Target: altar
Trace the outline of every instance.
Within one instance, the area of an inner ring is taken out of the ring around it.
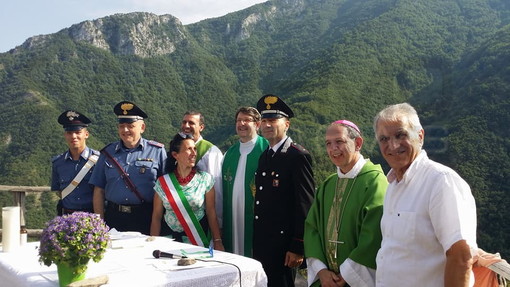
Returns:
[[[85,278],[90,278],[105,275],[109,277],[109,282],[105,286],[267,286],[267,278],[260,262],[253,259],[221,251],[213,251],[212,258],[208,249],[177,242],[165,237],[149,237],[141,235],[137,235],[118,240],[113,240],[103,259],[97,263],[90,261]],[[16,250],[8,253],[0,252],[0,286],[58,286],[57,269],[55,263],[48,267],[38,261],[38,252],[39,242],[28,243]],[[196,257],[197,262],[188,266],[177,266],[178,259],[160,257],[159,259],[152,256],[155,249],[180,256]]]

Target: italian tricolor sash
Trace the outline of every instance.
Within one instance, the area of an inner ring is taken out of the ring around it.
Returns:
[[[172,208],[183,228],[185,233],[192,244],[203,247],[208,246],[209,241],[205,233],[196,216],[193,212],[183,192],[181,187],[176,178],[174,172],[160,177],[158,179],[162,188],[165,193]]]

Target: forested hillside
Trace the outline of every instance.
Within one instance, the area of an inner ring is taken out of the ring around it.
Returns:
[[[71,108],[84,112],[93,121],[89,145],[98,149],[117,138],[113,105],[123,99],[135,101],[149,114],[145,137],[167,143],[178,128],[183,113],[188,109],[201,110],[206,118],[205,136],[225,150],[235,139],[233,115],[240,105],[253,105],[264,93],[274,93],[285,99],[296,113],[289,134],[313,153],[317,182],[334,171],[323,149],[324,127],[333,120],[347,118],[359,124],[365,136],[363,154],[376,162],[384,164],[373,139],[372,120],[376,112],[388,104],[407,101],[416,106],[426,127],[426,149],[431,157],[456,169],[471,185],[479,208],[479,243],[482,248],[510,257],[510,227],[506,220],[509,192],[504,179],[510,177],[510,171],[505,164],[509,158],[510,42],[510,3],[503,0],[272,0],[235,13],[189,25],[183,25],[174,16],[143,13],[120,14],[76,24],[55,34],[33,37],[20,46],[0,55],[0,159],[0,185],[49,185],[50,157],[66,149],[56,118],[64,109]],[[32,198],[28,218],[29,226],[38,226],[53,214],[51,196],[43,196],[43,208]]]
[[[422,109],[430,114],[429,121],[448,128],[450,134],[445,138],[449,148],[437,159],[453,167],[469,182],[477,202],[479,231],[478,236],[481,246],[494,250],[502,250],[507,257],[510,251],[508,245],[510,225],[509,221],[510,189],[507,183],[510,173],[510,169],[506,164],[510,159],[510,25],[507,25],[474,51],[463,56],[462,61],[454,66],[451,73],[444,76],[442,88],[435,87],[425,95],[419,95]],[[452,96],[447,98],[441,95],[441,89]],[[427,96],[427,103],[421,102]]]

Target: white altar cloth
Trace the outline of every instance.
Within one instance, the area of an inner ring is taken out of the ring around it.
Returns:
[[[154,250],[158,250],[180,255],[181,250],[192,252],[206,249],[191,245],[180,243],[164,237],[155,237],[154,241],[146,241],[147,236],[113,241],[112,247],[107,250],[103,259],[97,263],[90,261],[85,278],[108,275],[109,283],[103,286],[223,286],[251,286],[267,286],[267,278],[259,261],[226,252],[214,251],[213,258],[203,258],[206,262],[199,261],[185,268],[177,265],[177,259],[163,258],[155,259],[152,254]],[[58,286],[58,279],[55,263],[48,267],[38,261],[38,252],[39,242],[33,242],[25,245],[15,252],[4,253],[0,251],[0,286]],[[215,260],[234,264],[241,269],[241,283],[239,279],[239,270],[234,266],[210,261]]]

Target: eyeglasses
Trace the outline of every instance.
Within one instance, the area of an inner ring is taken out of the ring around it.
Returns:
[[[255,122],[255,121],[254,119],[250,119],[246,118],[248,119],[238,119],[237,118],[236,123],[244,123]]]

